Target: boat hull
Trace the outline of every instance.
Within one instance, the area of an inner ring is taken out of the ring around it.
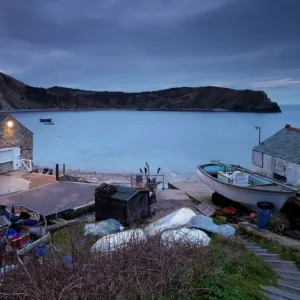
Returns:
[[[284,193],[276,192],[271,192],[259,190],[245,188],[228,184],[225,184],[215,179],[203,171],[197,170],[197,174],[200,180],[209,187],[216,192],[221,195],[231,200],[241,204],[245,206],[254,211],[256,210],[257,203],[263,201],[272,203],[274,207],[273,210],[274,213],[278,213],[287,201],[293,194],[293,192],[289,193],[285,192]]]

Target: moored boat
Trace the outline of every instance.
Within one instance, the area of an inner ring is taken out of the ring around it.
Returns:
[[[263,201],[272,203],[274,207],[272,212],[279,212],[288,199],[295,194],[296,189],[264,177],[240,166],[221,164],[223,163],[211,163],[209,164],[201,165],[197,167],[197,174],[201,181],[204,183],[217,193],[227,198],[243,205],[252,210],[256,210],[257,203]]]
[[[52,119],[50,118],[40,118],[39,121],[43,123],[46,122],[47,123],[51,123],[52,121]]]

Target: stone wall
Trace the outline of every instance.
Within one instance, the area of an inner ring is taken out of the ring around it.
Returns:
[[[0,174],[3,174],[13,171],[13,162],[11,161],[12,162],[8,162],[0,164]]]
[[[1,122],[0,120],[0,148],[20,147],[21,153],[21,159],[28,159],[33,160],[33,133],[12,117],[9,116]],[[11,128],[7,126],[7,121],[12,121],[13,125]]]

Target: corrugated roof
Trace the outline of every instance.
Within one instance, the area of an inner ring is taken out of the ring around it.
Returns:
[[[135,190],[135,189],[129,187],[125,187],[117,185],[115,185],[117,191],[118,192],[111,196],[112,200],[113,199],[124,201],[128,201],[129,200],[139,192],[139,190]]]
[[[291,127],[290,125],[286,125],[285,127],[263,142],[259,145],[255,146],[253,149],[254,151],[258,151],[268,155],[288,161],[296,164],[300,164],[300,129]]]

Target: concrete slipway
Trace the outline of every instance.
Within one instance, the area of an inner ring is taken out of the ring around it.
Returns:
[[[0,176],[0,204],[10,206],[14,204],[19,205],[23,205],[31,208],[46,216],[48,216],[71,210],[79,206],[94,203],[94,191],[97,185],[85,183],[67,182],[66,181],[60,182],[55,182],[55,176],[39,174],[40,173],[27,173],[22,171],[19,171]]]

